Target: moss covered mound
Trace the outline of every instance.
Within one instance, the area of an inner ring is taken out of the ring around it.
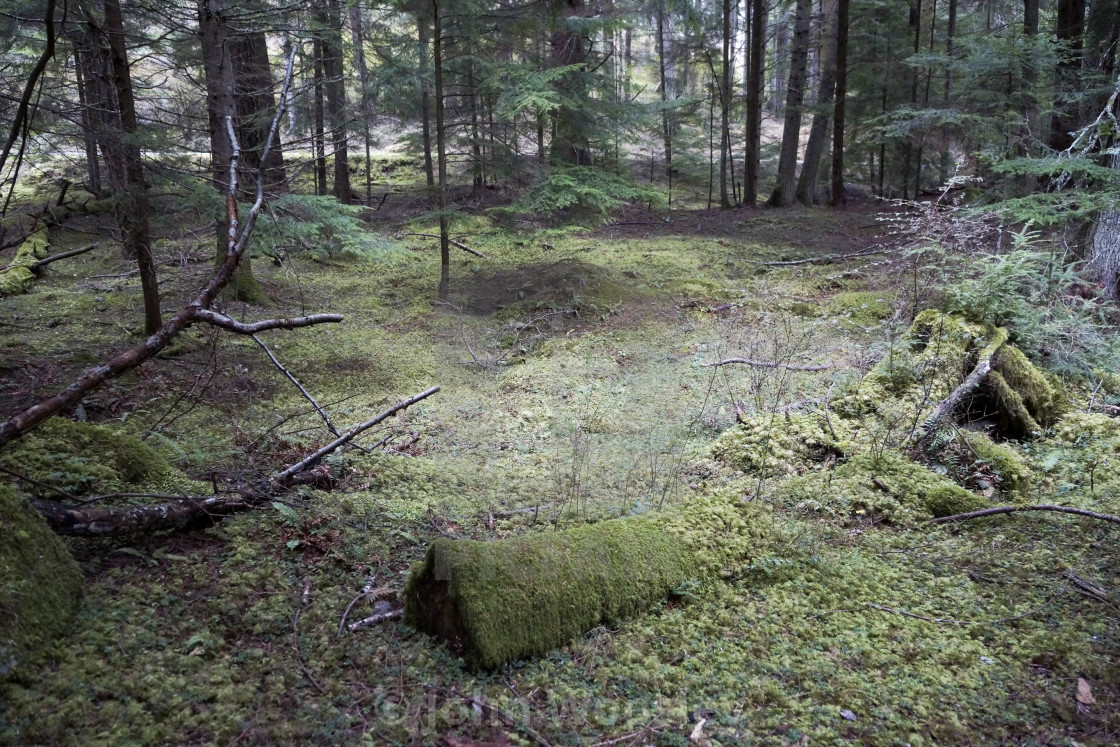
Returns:
[[[82,575],[62,543],[28,502],[8,485],[0,484],[0,583],[0,680],[20,675],[26,667],[48,649],[52,639],[68,631],[82,592]]]
[[[834,436],[823,416],[811,415],[783,416],[773,414],[749,418],[722,434],[712,447],[713,456],[724,463],[748,473],[763,475],[796,468],[812,462],[823,462],[830,456],[842,455],[849,444],[844,439],[848,434],[846,424],[838,418],[833,419]]]
[[[865,327],[870,326],[889,318],[892,313],[889,296],[881,292],[857,291],[837,293],[829,302],[828,307],[831,313],[846,318],[851,325]]]
[[[880,453],[859,454],[831,471],[812,473],[784,481],[776,487],[776,495],[803,511],[826,511],[837,514],[872,517],[893,523],[906,524],[931,517],[946,516],[978,509],[986,505],[984,499],[894,450],[885,450]]]
[[[110,428],[54,417],[0,452],[0,465],[31,478],[60,488],[76,495],[94,492],[113,492],[128,487],[166,487],[187,481],[184,476],[168,464],[164,457],[135,437],[122,434]]]
[[[423,562],[412,569],[406,588],[406,623],[444,639],[473,666],[490,669],[512,660],[544,653],[603,623],[614,623],[643,611],[688,579],[691,565],[684,540],[647,519],[621,519],[543,535],[488,542],[439,538],[431,545]]]
[[[1017,348],[1012,345],[1003,345],[994,361],[994,371],[999,374],[1009,387],[1018,394],[1031,417],[1043,426],[1049,426],[1068,406],[1060,389]]]

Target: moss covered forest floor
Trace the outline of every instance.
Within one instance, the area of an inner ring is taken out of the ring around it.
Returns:
[[[1111,744],[1119,738],[1120,544],[1108,524],[1046,514],[999,517],[950,527],[886,522],[873,515],[814,512],[773,500],[774,486],[798,465],[747,476],[713,460],[712,443],[737,420],[854,386],[909,325],[914,279],[892,254],[817,265],[766,266],[762,263],[857,251],[880,240],[872,212],[797,209],[665,214],[637,210],[593,231],[499,226],[468,216],[454,235],[491,258],[454,254],[449,302],[434,303],[439,255],[432,239],[405,237],[385,243],[376,257],[294,255],[278,266],[259,256],[253,266],[275,308],[224,307],[246,320],[324,310],[345,314],[343,324],[264,334],[263,340],[344,428],[436,383],[442,390],[363,442],[395,434],[384,451],[331,456],[322,484],[301,487],[273,507],[231,517],[210,528],[171,536],[68,542],[86,577],[85,599],[73,629],[35,676],[0,685],[0,742],[37,744],[575,744]],[[768,536],[749,563],[613,629],[599,628],[553,654],[486,673],[469,672],[442,644],[392,621],[351,631],[342,625],[385,610],[386,600],[356,599],[364,589],[402,586],[408,568],[437,535],[490,539],[675,507],[715,489],[736,491],[770,508],[759,516]],[[329,437],[320,420],[251,340],[195,327],[169,353],[87,398],[77,416],[140,436],[193,479],[228,483],[284,466]],[[0,300],[0,413],[6,414],[65,384],[73,374],[135,338],[141,318],[139,280],[109,245],[52,267],[29,294]],[[166,310],[188,297],[211,269],[209,228],[202,219],[168,210],[156,246]],[[1115,458],[1098,460],[1091,487],[1080,475],[1038,479],[1039,499],[1119,513]],[[823,373],[703,365],[730,356],[834,366]],[[56,250],[82,245],[109,220],[81,217],[51,234]],[[52,476],[74,490],[82,481],[80,465]],[[377,227],[377,231],[425,233],[430,225]],[[1077,701],[1079,679],[1091,686],[1093,704]]]

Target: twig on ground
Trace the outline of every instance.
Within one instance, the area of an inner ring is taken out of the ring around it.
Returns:
[[[353,623],[347,626],[347,630],[354,631],[367,626],[397,619],[403,617],[403,609],[399,609],[383,613],[376,614]]]
[[[40,269],[45,266],[56,261],[80,255],[91,251],[99,246],[99,242],[94,243],[84,247],[60,253],[46,257],[32,264],[29,268],[33,271]]]
[[[885,247],[878,244],[876,247],[852,253],[827,255],[796,260],[783,261],[761,262],[754,263],[763,266],[790,266],[815,263],[820,262],[827,262],[871,255],[881,253],[889,253],[897,250],[901,247]]]
[[[448,239],[448,243],[468,253],[482,258],[489,259],[487,256],[477,251],[462,243],[452,239]],[[441,239],[441,236],[437,234],[419,233],[405,233],[400,235],[405,237],[409,236],[424,237],[428,238]]]
[[[818,365],[800,365],[766,361],[761,361],[743,358],[731,358],[705,364],[704,367],[715,367],[733,364],[738,364],[747,365],[752,367],[778,369],[778,368],[799,371],[804,371],[815,372],[827,370],[833,367],[834,364],[830,363]]]
[[[357,426],[348,432],[297,463],[276,474],[271,478],[272,482],[278,485],[286,485],[295,474],[304,470],[370,428],[398,412],[440,391],[440,386],[435,386],[406,400],[397,403],[387,410]]]
[[[355,604],[364,598],[371,597],[375,600],[389,596],[393,596],[398,592],[390,587],[383,587],[373,590],[365,590],[353,599],[347,606],[340,621],[338,629],[338,635],[341,636],[349,613]]]
[[[1002,506],[927,520],[928,524],[938,524],[950,522],[968,520],[982,517],[1015,513],[1025,511],[1045,511],[1069,514],[1120,524],[1120,517],[1071,507],[1041,504],[1043,505],[1013,506]]]
[[[47,490],[71,500],[77,501],[80,500],[70,493],[58,488],[31,478],[25,475],[2,466],[0,466],[0,471],[15,477],[19,480],[26,482]]]

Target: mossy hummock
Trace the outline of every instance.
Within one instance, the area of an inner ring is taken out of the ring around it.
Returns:
[[[405,590],[407,624],[445,639],[473,667],[492,668],[512,660],[540,654],[566,643],[602,623],[613,624],[644,611],[689,579],[692,565],[685,541],[652,520],[638,518],[613,520],[569,530],[491,542],[439,538],[431,545],[423,562],[414,567]]]
[[[83,581],[80,571],[59,538],[51,531],[44,520],[21,495],[8,485],[0,484],[0,586],[0,680],[28,673],[35,661],[48,651],[53,640],[68,631],[81,597]]]

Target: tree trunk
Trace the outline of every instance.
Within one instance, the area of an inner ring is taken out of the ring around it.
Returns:
[[[117,221],[122,234],[122,247],[125,255],[136,259],[139,268],[144,306],[145,328],[147,334],[152,334],[162,326],[158,285],[151,249],[148,196],[139,147],[135,139],[138,133],[138,125],[120,5],[119,0],[104,0],[105,32],[109,42],[117,97],[120,126],[115,135],[116,145],[124,166],[124,182],[118,186]]]
[[[778,184],[769,201],[772,206],[789,206],[795,201],[796,193],[797,160],[806,75],[811,9],[811,0],[797,0],[795,24],[790,56],[790,70],[785,109],[783,136],[779,161]]]
[[[225,196],[229,190],[229,165],[233,157],[233,149],[225,122],[227,117],[233,117],[235,122],[242,120],[236,98],[237,86],[233,58],[233,48],[236,44],[231,37],[224,0],[198,0],[199,28],[204,72],[206,81],[208,123],[211,148],[211,169],[213,184],[219,194]],[[267,295],[252,273],[250,258],[247,252],[236,268],[226,290],[234,299],[261,305],[269,300]],[[220,266],[226,259],[228,223],[224,216],[215,220],[215,263]],[[283,180],[283,161],[274,161],[270,154],[269,162],[275,164],[272,178]],[[271,80],[267,100],[272,101]],[[256,156],[258,163],[261,155],[259,150]],[[265,124],[265,137],[269,128]]]
[[[90,112],[91,108],[87,85],[83,68],[82,51],[76,38],[74,48],[74,69],[76,85],[81,112],[82,130],[86,161],[89,191],[96,195],[101,195],[101,176],[97,150],[97,142],[94,121]]]
[[[722,7],[722,62],[718,86],[720,94],[721,114],[720,183],[720,205],[722,209],[728,209],[732,207],[728,186],[728,177],[730,153],[731,70],[732,33],[731,28],[732,0],[723,0]]]
[[[1102,212],[1098,218],[1093,237],[1092,252],[1092,261],[1100,276],[1107,297],[1120,302],[1120,210],[1114,209]],[[1120,154],[1114,153],[1109,158],[1110,167],[1120,170]]]
[[[1056,86],[1049,145],[1054,151],[1063,151],[1073,143],[1072,132],[1078,127],[1076,103],[1072,99],[1076,86],[1076,76],[1082,65],[1083,57],[1083,41],[1086,13],[1086,0],[1058,0],[1055,34],[1058,41],[1065,45],[1065,49],[1060,53],[1057,67]]]
[[[430,20],[426,13],[418,13],[417,20],[420,67],[420,93],[422,136],[424,155],[424,168],[427,185],[431,188],[435,183],[435,178],[432,155],[430,98],[429,81],[430,33]]]
[[[817,201],[816,188],[820,163],[827,143],[836,85],[837,52],[836,19],[837,7],[834,0],[826,2],[819,25],[822,45],[818,94],[816,98],[815,111],[806,147],[797,189],[797,198],[802,204],[811,205]]]
[[[757,204],[760,160],[761,156],[761,106],[765,72],[763,66],[765,44],[764,25],[767,10],[765,0],[750,0],[751,26],[747,81],[746,108],[747,115],[745,138],[744,195],[743,204],[752,207]]]
[[[234,82],[234,103],[236,129],[242,153],[239,165],[241,182],[249,184],[261,165],[261,159],[271,123],[271,116],[276,107],[271,70],[268,54],[266,37],[264,31],[251,31],[227,38],[228,54]],[[275,133],[268,164],[264,164],[265,189],[271,192],[286,190],[286,173],[279,133]]]
[[[342,24],[340,0],[326,0],[325,17],[327,21],[323,39],[323,68],[333,150],[333,193],[340,204],[350,204],[353,198],[349,177],[346,104],[342,42]]]
[[[831,173],[831,206],[842,207],[847,202],[844,186],[844,140],[846,121],[845,117],[847,90],[848,44],[850,0],[838,0],[836,56],[836,84],[833,131],[833,143]]]
[[[660,98],[663,106],[661,114],[661,125],[665,165],[665,173],[668,183],[668,203],[671,208],[672,201],[672,133],[670,115],[667,105],[669,98],[666,58],[665,29],[665,19],[666,13],[665,0],[661,0],[658,5],[656,23],[659,82]]]
[[[550,0],[555,24],[551,36],[551,51],[553,62],[558,66],[584,65],[587,55],[582,33],[568,24],[568,20],[585,15],[586,8],[584,0]],[[570,107],[562,106],[556,113],[554,119],[555,132],[551,146],[551,156],[559,163],[584,166],[590,166],[592,161],[586,126],[577,112]],[[583,100],[587,95],[581,76],[577,74],[565,76],[559,83],[567,100]]]
[[[374,117],[369,77],[364,50],[364,37],[363,8],[358,4],[353,4],[349,10],[355,66],[358,70],[361,89],[361,106],[363,126],[365,167],[365,205],[372,206],[371,124]]]
[[[324,47],[321,34],[316,33],[313,40],[313,123],[312,144],[315,167],[316,195],[324,197],[327,193],[327,168],[326,164],[324,86],[324,69],[323,65]]]
[[[435,110],[437,151],[439,220],[440,234],[441,270],[438,297],[442,300],[447,300],[449,289],[450,242],[447,192],[447,165],[446,136],[444,118],[443,49],[443,33],[440,0],[432,0],[432,12]]]

